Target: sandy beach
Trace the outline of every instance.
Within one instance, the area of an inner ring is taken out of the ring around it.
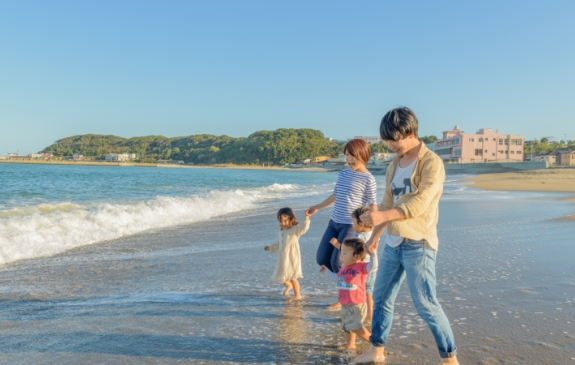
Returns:
[[[488,190],[505,191],[535,191],[558,192],[575,192],[575,169],[558,168],[553,169],[526,171],[478,175],[466,180],[473,183],[472,187]]]
[[[281,287],[269,281],[277,257],[263,251],[278,229],[274,214],[278,207],[272,204],[259,209],[200,222],[150,231],[68,251],[51,257],[20,261],[1,267],[0,293],[0,363],[9,364],[117,364],[347,364],[346,357],[335,347],[343,340],[338,312],[327,312],[323,309],[335,299],[335,287],[319,273],[315,258],[316,249],[329,218],[329,211],[323,211],[313,217],[310,231],[301,239],[304,278],[302,282],[303,303],[292,302],[279,295]],[[552,220],[556,214],[568,215],[572,210],[569,203],[557,200],[551,205],[540,204],[548,198],[521,192],[487,194],[481,191],[467,196],[446,193],[439,228],[441,242],[437,270],[439,298],[453,326],[462,364],[565,364],[573,362],[575,283],[571,274],[574,249],[567,236],[571,228],[569,223]],[[397,297],[394,325],[387,350],[388,364],[436,365],[438,359],[433,336],[416,313],[405,284]],[[317,197],[291,205],[299,214]],[[367,344],[359,342],[359,351],[366,350]]]

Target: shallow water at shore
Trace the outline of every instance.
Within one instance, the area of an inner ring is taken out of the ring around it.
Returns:
[[[277,257],[262,250],[272,240],[277,229],[274,215],[279,202],[259,206],[255,209],[196,223],[148,231],[95,245],[76,248],[56,256],[22,261],[0,267],[0,363],[11,364],[103,364],[343,364],[347,359],[335,348],[342,339],[338,312],[327,312],[323,309],[335,299],[335,290],[330,282],[319,274],[315,259],[315,249],[329,218],[329,212],[321,212],[312,218],[311,230],[301,239],[304,278],[301,282],[305,300],[301,304],[284,299],[279,293],[281,287],[269,281]],[[575,291],[573,223],[554,219],[575,212],[572,202],[558,200],[567,197],[545,193],[515,193],[470,191],[454,188],[444,196],[440,206],[440,249],[437,268],[438,295],[453,326],[462,364],[575,364]],[[431,333],[415,312],[405,286],[397,298],[394,326],[388,347],[388,364],[436,364],[439,358]],[[292,205],[301,216],[305,207],[318,199],[313,197],[296,200]]]

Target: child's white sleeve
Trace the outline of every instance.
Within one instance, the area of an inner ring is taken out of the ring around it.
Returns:
[[[279,248],[279,236],[274,243],[269,246],[269,248],[268,252],[273,253],[275,253]]]
[[[373,251],[373,252],[370,256],[370,261],[366,267],[366,270],[369,272],[377,270],[378,266],[378,262],[377,251]]]
[[[335,282],[338,282],[339,278],[337,274],[338,273],[334,273],[328,270],[327,270],[325,274],[327,277],[329,279]]]
[[[299,224],[296,226],[295,227],[295,233],[298,237],[306,233],[310,226],[310,220],[308,219],[307,218],[304,222],[304,224]]]

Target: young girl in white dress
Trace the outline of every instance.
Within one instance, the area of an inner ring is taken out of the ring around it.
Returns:
[[[264,249],[271,253],[278,252],[278,263],[275,271],[271,279],[275,282],[285,284],[285,290],[282,295],[289,296],[289,291],[293,289],[294,293],[294,299],[298,300],[302,300],[298,279],[303,277],[301,266],[301,257],[299,243],[299,237],[306,233],[309,228],[310,222],[310,216],[306,211],[306,216],[304,224],[300,225],[292,209],[290,208],[282,208],[277,212],[277,217],[280,228],[276,241],[271,246],[265,246]]]

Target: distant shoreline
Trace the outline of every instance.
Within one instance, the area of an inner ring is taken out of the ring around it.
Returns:
[[[337,168],[311,167],[305,167],[297,168],[277,166],[271,166],[267,167],[254,165],[230,165],[226,164],[210,165],[190,165],[168,164],[142,163],[117,162],[95,161],[63,161],[23,160],[0,160],[0,163],[8,164],[41,165],[56,165],[79,166],[101,166],[124,167],[142,167],[173,168],[218,169],[216,168],[229,169],[258,170],[293,171],[318,172],[330,172],[337,171]]]

